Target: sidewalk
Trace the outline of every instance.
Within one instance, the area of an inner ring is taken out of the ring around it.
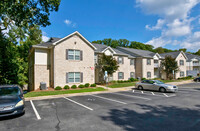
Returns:
[[[52,99],[66,97],[78,96],[89,95],[96,94],[105,93],[109,93],[121,91],[126,91],[133,90],[131,89],[136,87],[134,86],[127,87],[117,88],[110,88],[100,85],[98,86],[101,87],[105,89],[107,89],[107,91],[103,91],[91,92],[77,93],[71,94],[55,95],[49,96],[45,96],[33,97],[25,98],[25,101],[36,100]],[[193,80],[185,80],[187,81],[175,82],[170,82],[165,84],[179,85],[182,84],[193,83]]]

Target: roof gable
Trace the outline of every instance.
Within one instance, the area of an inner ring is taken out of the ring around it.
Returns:
[[[84,41],[95,50],[96,50],[96,47],[94,46],[84,37],[77,31],[75,31],[75,32],[57,41],[51,44],[55,46],[60,43],[60,42],[65,40],[75,35],[79,36],[83,41]]]

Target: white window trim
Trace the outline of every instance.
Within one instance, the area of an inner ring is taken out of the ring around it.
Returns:
[[[79,59],[77,61],[81,60],[81,51],[79,50],[69,49],[68,52],[68,60],[76,60],[76,53],[74,52],[79,51]],[[69,51],[73,51],[73,59],[70,59],[69,55]]]
[[[81,83],[81,72],[69,72],[68,75],[68,83]],[[75,79],[75,73],[79,73],[80,75],[80,81],[79,82],[75,82],[76,77]],[[75,81],[71,82],[69,80],[69,74],[72,73],[74,74],[74,78],[73,76],[74,80]]]

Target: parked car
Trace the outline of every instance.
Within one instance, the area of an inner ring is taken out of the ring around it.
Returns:
[[[136,83],[136,88],[140,89],[138,90],[144,90],[142,89],[149,90],[153,90],[163,92],[174,92],[178,91],[178,87],[173,85],[165,84],[162,82],[158,80],[143,80],[143,81]]]
[[[200,77],[198,77],[193,80],[196,82],[200,82]]]
[[[17,85],[1,85],[0,88],[0,117],[15,115],[19,114],[23,114],[25,111],[24,106],[25,108],[24,102],[24,98],[22,89]]]

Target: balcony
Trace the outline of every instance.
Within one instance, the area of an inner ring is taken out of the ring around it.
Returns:
[[[193,66],[200,66],[200,64],[198,63],[193,63]]]
[[[159,63],[154,63],[154,68],[158,68],[159,67]]]

